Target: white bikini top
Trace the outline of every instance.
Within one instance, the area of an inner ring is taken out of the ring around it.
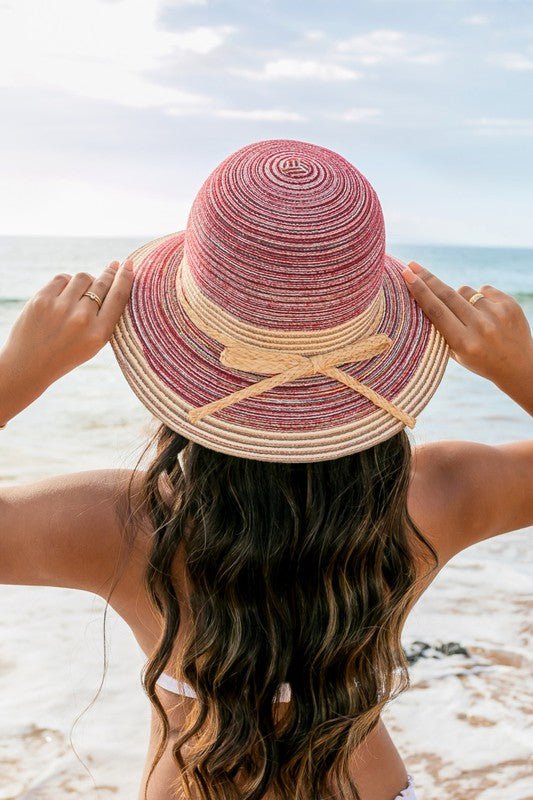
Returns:
[[[163,671],[156,682],[161,687],[173,693],[192,698],[197,698],[195,690],[186,682],[177,680]],[[286,683],[282,683],[279,688],[272,702],[289,702],[291,697],[290,684]]]

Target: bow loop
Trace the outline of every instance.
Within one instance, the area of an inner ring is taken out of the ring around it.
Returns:
[[[391,339],[383,334],[378,334],[325,353],[308,356],[287,351],[276,350],[238,343],[232,344],[225,347],[220,356],[220,361],[226,366],[248,372],[269,375],[279,374],[291,370],[292,380],[294,378],[292,371],[300,367],[302,375],[310,375],[319,374],[329,367],[342,365],[349,362],[353,363],[369,359],[389,348],[392,343]]]
[[[279,373],[297,367],[307,368],[309,359],[301,354],[264,348],[237,343],[225,347],[220,356],[221,363],[228,367],[254,373],[270,375]]]
[[[346,363],[354,363],[364,361],[370,359],[388,349],[392,344],[392,340],[384,334],[376,334],[338,349],[321,354],[311,356],[309,360],[315,365],[317,372],[321,372],[330,367],[339,366]]]

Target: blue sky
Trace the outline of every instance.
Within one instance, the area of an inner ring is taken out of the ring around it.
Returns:
[[[0,232],[10,234],[158,236],[185,227],[188,209],[202,182],[222,159],[248,142],[276,138],[300,139],[335,149],[365,173],[381,196],[390,241],[533,246],[533,0],[307,0],[303,2],[195,0],[0,0],[0,99],[3,119],[0,129]]]

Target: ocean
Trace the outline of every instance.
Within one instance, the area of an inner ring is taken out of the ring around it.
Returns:
[[[415,781],[421,799],[445,796],[449,800],[533,800],[530,754],[533,749],[531,678],[531,617],[533,578],[530,529],[507,534],[467,549],[447,565],[413,611],[404,631],[406,649],[421,641],[429,646],[411,668],[412,688],[389,706],[383,717]],[[125,623],[110,609],[107,628],[110,663],[100,698],[74,729],[73,743],[85,766],[78,760],[69,740],[70,727],[99,687],[103,663],[102,630],[103,600],[68,589],[0,586],[0,800],[72,797],[129,800],[136,795],[148,739],[149,704],[142,691],[139,672],[145,660]],[[152,427],[151,417],[128,388],[108,344],[94,359],[63,378],[9,424],[0,437],[0,484],[28,482],[65,472],[133,466]],[[156,236],[137,238],[0,237],[0,347],[25,301],[57,272],[99,271],[114,259],[124,260],[137,246]],[[463,439],[493,444],[532,438],[531,417],[487,381],[450,362],[445,377],[411,434],[414,444],[441,439]],[[416,259],[452,286],[491,284],[517,297],[533,326],[533,250],[391,243],[387,251],[405,262]],[[443,657],[440,645],[456,641],[464,651]]]

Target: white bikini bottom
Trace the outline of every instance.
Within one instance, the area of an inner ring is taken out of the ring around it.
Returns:
[[[197,697],[193,688],[187,683],[182,681],[178,681],[173,677],[163,672],[159,677],[156,683],[163,688],[173,693],[193,698]],[[408,774],[408,785],[393,800],[417,800],[414,785],[414,780],[412,776]],[[287,683],[282,683],[279,688],[274,698],[274,702],[288,702],[290,699],[290,685]]]

